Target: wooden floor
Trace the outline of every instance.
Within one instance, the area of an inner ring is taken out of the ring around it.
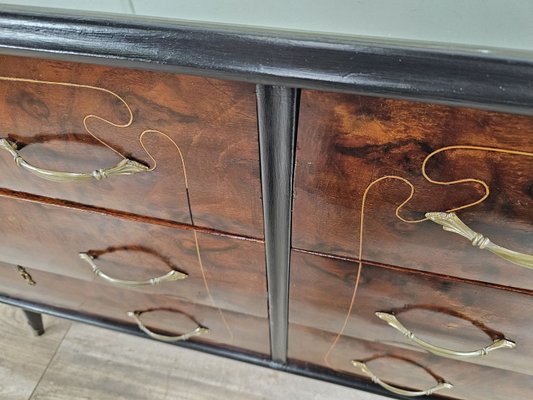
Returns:
[[[73,400],[77,399],[98,400],[149,400],[212,400],[217,399],[252,400],[289,399],[322,400],[338,399],[377,400],[385,398],[305,378],[144,339],[45,316],[44,321],[46,333],[40,337],[33,336],[21,310],[0,304],[0,400]]]

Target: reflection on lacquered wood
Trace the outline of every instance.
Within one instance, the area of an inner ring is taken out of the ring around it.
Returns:
[[[459,212],[462,220],[475,231],[484,233],[501,246],[526,255],[530,254],[533,195],[531,191],[533,164],[533,125],[530,117],[388,99],[307,91],[302,96],[295,184],[294,226],[293,245],[299,248],[495,283],[529,289],[533,287],[533,275],[490,253],[480,251],[459,237],[443,232],[439,226],[428,221],[424,213],[440,211]]]
[[[129,316],[128,312],[142,312],[140,318],[144,325],[156,334],[177,336],[195,329],[200,325],[209,329],[208,333],[192,337],[187,340],[209,343],[234,350],[247,351],[266,355],[270,352],[268,323],[267,319],[225,310],[224,315],[227,323],[231,328],[231,336],[216,308],[183,301],[170,296],[151,294],[78,280],[37,270],[26,268],[38,284],[28,289],[27,283],[19,275],[16,266],[0,263],[0,292],[4,295],[63,308],[72,311],[87,314],[96,319],[104,319],[123,324],[128,324],[139,328],[136,322]]]
[[[532,320],[526,316],[533,305],[533,297],[526,291],[521,293],[487,285],[476,285],[449,277],[431,275],[389,267],[364,264],[360,267],[356,261],[329,258],[292,251],[291,282],[290,322],[315,328],[335,335],[324,355],[336,351],[335,337],[345,336],[367,340],[379,340],[405,347],[417,349],[417,345],[400,332],[378,318],[375,312],[386,312],[395,314],[404,326],[422,340],[440,348],[463,352],[469,352],[489,346],[494,342],[507,339],[517,344],[520,349],[501,349],[491,352],[487,357],[468,357],[468,362],[483,365],[488,365],[528,374],[533,373],[531,364],[533,337],[529,328]],[[356,292],[354,285],[361,270],[359,285]]]
[[[500,400],[526,398],[533,389],[533,382],[530,376],[498,368],[487,367],[436,356],[425,352],[409,350],[385,344],[378,340],[363,340],[342,336],[331,355],[329,365],[324,361],[324,355],[334,339],[336,334],[294,324],[290,325],[289,338],[289,358],[292,363],[321,366],[343,373],[370,380],[369,376],[352,364],[352,360],[367,360],[372,372],[384,382],[411,391],[422,391],[435,386],[435,379],[431,373],[453,384],[453,388],[439,393],[447,397],[468,400],[484,400],[488,398]]]
[[[234,83],[194,77],[16,57],[3,56],[0,65],[0,121],[0,137],[8,137],[23,147],[19,152],[28,163],[50,170],[79,172],[96,170],[114,165],[127,157],[149,167],[150,172],[128,177],[116,177],[111,180],[66,184],[50,183],[17,168],[9,154],[0,154],[1,186],[14,190],[191,224],[191,203],[196,224],[255,237],[262,237],[262,221],[254,85]]]

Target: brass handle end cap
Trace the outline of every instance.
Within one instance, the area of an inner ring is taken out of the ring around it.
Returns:
[[[397,322],[397,318],[391,313],[383,312],[378,312],[380,311],[376,312],[375,311],[375,315],[382,320],[390,324],[392,323],[396,323]]]
[[[510,340],[503,338],[498,341],[502,343],[502,347],[506,347],[512,349],[516,347],[516,343]]]
[[[169,280],[182,280],[187,278],[189,274],[175,270],[173,270],[173,272]]]

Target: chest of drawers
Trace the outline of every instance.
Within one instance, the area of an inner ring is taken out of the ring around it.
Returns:
[[[34,311],[49,313],[395,397],[433,395],[459,399],[526,398],[533,388],[531,309],[533,305],[532,237],[533,215],[533,63],[525,56],[416,45],[219,27],[122,18],[109,25],[109,17],[6,10],[0,13],[0,289],[0,301]]]

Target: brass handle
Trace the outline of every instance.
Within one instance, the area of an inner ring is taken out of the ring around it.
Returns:
[[[142,322],[139,317],[143,313],[140,311],[134,311],[132,312],[128,312],[127,315],[135,320],[139,328],[149,336],[154,339],[166,342],[184,341],[192,337],[207,333],[209,329],[200,325],[195,329],[191,332],[176,336],[170,336],[158,334],[148,329]]]
[[[410,331],[404,327],[396,317],[396,316],[390,313],[382,312],[376,312],[375,315],[403,334],[409,339],[425,350],[436,355],[446,357],[454,357],[463,358],[483,356],[492,351],[502,348],[513,348],[517,345],[513,342],[504,338],[494,340],[493,343],[480,349],[472,351],[457,351],[435,346],[417,337]]]
[[[481,249],[485,249],[506,260],[514,264],[524,267],[533,269],[533,255],[530,255],[513,251],[497,245],[493,243],[487,238],[471,229],[463,222],[459,218],[455,213],[439,212],[430,212],[425,214],[426,218],[442,226],[444,230],[458,234],[466,238],[472,242],[472,245],[479,247]]]
[[[34,166],[25,161],[17,151],[17,145],[13,142],[5,138],[0,138],[0,148],[9,152],[13,157],[16,165],[37,176],[44,179],[57,182],[73,182],[89,180],[93,179],[100,180],[117,175],[131,175],[140,172],[148,172],[150,168],[136,161],[125,158],[116,165],[112,167],[102,169],[98,169],[88,173],[78,173],[55,171],[45,169]]]
[[[409,397],[415,397],[420,396],[429,395],[439,390],[444,389],[449,389],[453,388],[453,384],[446,382],[439,382],[434,386],[428,389],[421,391],[411,391],[395,387],[384,382],[377,377],[368,367],[365,363],[360,361],[352,360],[352,365],[361,369],[362,373],[363,372],[371,378],[373,382],[379,385],[385,389],[393,393]]]
[[[94,262],[94,258],[90,255],[86,253],[79,253],[79,257],[90,265],[95,275],[112,284],[117,286],[128,287],[138,287],[156,285],[161,283],[185,279],[188,275],[184,273],[173,270],[162,276],[153,278],[143,281],[134,281],[124,280],[113,278],[109,276],[100,270]]]

